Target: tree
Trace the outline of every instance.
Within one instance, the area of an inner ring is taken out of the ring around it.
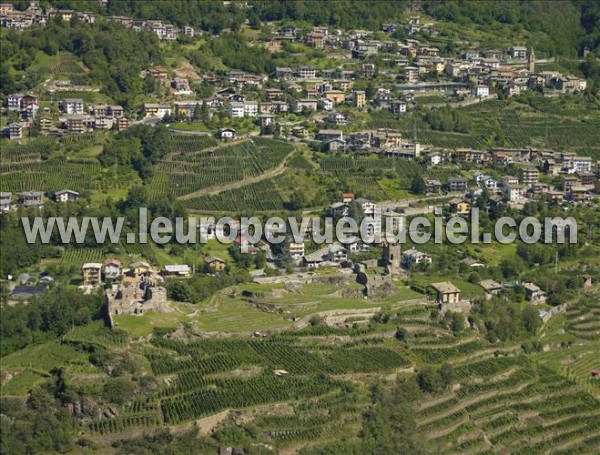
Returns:
[[[522,315],[522,319],[523,325],[527,333],[531,335],[536,335],[537,331],[541,326],[541,321],[538,310],[534,306],[527,305],[523,310]]]
[[[448,311],[445,316],[447,321],[448,321],[451,329],[455,334],[464,330],[465,330],[465,317],[461,313],[450,311]]]
[[[193,112],[192,119],[195,122],[197,122],[201,120],[202,119],[201,112],[201,106],[205,104],[204,103],[203,101],[202,105],[201,105],[198,103],[196,104]]]
[[[122,377],[124,378],[116,378],[108,380],[105,384],[103,390],[103,398],[111,403],[122,405],[131,400],[135,389],[133,382],[128,378]]]
[[[417,382],[419,386],[424,392],[431,393],[436,393],[442,390],[442,384],[440,376],[437,371],[435,367],[431,366],[423,366],[419,371],[417,378]]]
[[[207,104],[204,100],[201,106],[200,118],[202,122],[206,125],[210,122],[210,114],[209,109]]]
[[[449,363],[444,363],[439,370],[439,374],[442,385],[445,389],[452,385],[455,375],[453,367]]]
[[[424,194],[426,190],[426,186],[424,181],[422,177],[417,175],[413,179],[411,185],[411,192],[414,194]]]
[[[395,338],[399,340],[400,341],[406,342],[408,338],[408,333],[405,328],[398,327],[395,333]]]

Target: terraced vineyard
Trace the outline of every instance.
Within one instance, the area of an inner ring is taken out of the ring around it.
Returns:
[[[504,358],[492,358],[463,364],[455,369],[461,384],[460,389],[436,398],[422,405],[417,415],[418,427],[438,449],[444,453],[478,453],[486,451],[527,454],[531,453],[591,451],[600,436],[600,402],[580,390],[576,383],[532,362],[523,356]]]
[[[361,194],[371,194],[374,199],[385,199],[385,194],[374,178],[390,175],[399,180],[398,186],[405,189],[409,189],[415,176],[437,179],[443,183],[447,182],[448,178],[459,173],[458,168],[451,166],[432,166],[426,167],[414,161],[401,158],[367,158],[333,157],[329,156],[320,159],[320,167],[322,171],[332,174],[338,179],[346,183],[350,190],[359,192]]]
[[[58,52],[58,63],[51,69],[51,73],[56,76],[74,76],[83,75],[87,73],[87,69],[85,69],[83,65],[79,59],[73,55],[69,53],[65,52]]]
[[[258,176],[279,165],[289,153],[293,152],[293,145],[283,142],[259,138],[204,150],[212,144],[213,139],[202,136],[179,136],[176,140],[177,151],[155,166],[155,175],[149,185],[150,194],[182,196],[196,191]]]
[[[339,346],[330,347],[301,343],[295,338],[288,338],[261,340],[243,339],[209,339],[185,343],[156,337],[152,343],[162,351],[147,355],[155,375],[177,375],[170,385],[159,392],[165,422],[176,423],[214,413],[230,407],[239,408],[268,402],[317,396],[337,388],[341,385],[327,376],[352,372],[387,372],[407,365],[407,359],[395,350],[381,346],[361,347]],[[249,366],[259,369],[249,377],[233,377],[227,372]],[[274,374],[273,370],[285,370],[284,374],[279,376]],[[223,377],[215,374],[226,373]]]
[[[250,213],[256,211],[274,211],[284,209],[284,202],[279,192],[272,179],[244,186],[231,190],[223,191],[215,195],[204,196],[183,200],[184,205],[189,209],[200,211],[223,212],[246,212]]]
[[[573,381],[577,382],[580,387],[600,400],[600,381],[592,377],[591,372],[600,368],[600,302],[591,297],[570,308],[565,314],[566,323],[560,336],[563,341],[555,344],[555,349],[538,355],[539,362]]]
[[[48,192],[58,191],[64,189],[68,189],[80,192],[94,188],[96,180],[100,174],[101,168],[97,162],[77,162],[61,160],[50,160],[38,162],[2,163],[0,167],[1,191],[17,192],[34,190]]]
[[[79,270],[84,263],[91,262],[103,262],[104,258],[102,251],[96,248],[70,248],[65,250],[61,259],[61,266]]]
[[[40,137],[21,143],[23,142],[6,141],[2,143],[2,147],[0,147],[0,164],[18,163],[32,161],[36,161],[40,160],[42,156],[47,156],[57,147],[58,143],[57,139],[50,136]]]

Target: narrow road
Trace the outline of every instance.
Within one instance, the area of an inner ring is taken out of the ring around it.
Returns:
[[[190,193],[178,197],[178,200],[188,200],[197,197],[217,194],[227,190],[235,189],[275,177],[281,175],[287,169],[287,164],[293,155],[297,152],[295,148],[294,151],[290,152],[279,165],[260,175],[226,184],[220,184],[209,187]]]

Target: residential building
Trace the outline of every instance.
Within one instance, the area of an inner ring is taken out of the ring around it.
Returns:
[[[43,193],[35,191],[29,191],[20,193],[20,200],[23,206],[41,208],[43,205]]]
[[[305,246],[304,242],[298,242],[300,243],[292,242],[288,244],[288,249],[290,256],[294,259],[299,259],[303,257],[305,253]]]
[[[526,294],[526,299],[533,303],[541,303],[545,301],[546,297],[545,292],[541,290],[538,286],[533,283],[524,283],[523,286],[525,290]]]
[[[55,192],[54,197],[55,195],[55,201],[60,203],[73,202],[77,201],[79,197],[79,193],[75,191],[74,191],[66,189]]]
[[[236,136],[236,130],[232,128],[221,128],[219,131],[219,137],[220,139],[231,140],[235,138]]]
[[[327,151],[331,152],[340,151],[344,151],[346,148],[346,141],[343,139],[336,138],[328,141],[326,141],[325,146],[327,150]]]
[[[23,137],[23,128],[21,124],[19,123],[14,122],[9,125],[8,129],[8,133],[9,139],[22,139]]]
[[[403,252],[401,256],[401,264],[404,268],[408,269],[412,268],[416,264],[432,264],[432,259],[431,255],[419,251],[415,249],[410,249]]]
[[[546,199],[549,203],[560,204],[564,201],[564,193],[560,191],[548,191],[545,193]]]
[[[84,103],[82,99],[65,99],[60,101],[59,105],[62,112],[66,114],[71,114],[84,115]]]
[[[161,119],[167,116],[171,116],[172,110],[169,105],[165,105],[154,103],[144,103],[143,109],[145,114],[145,118],[159,118]]]
[[[329,111],[333,109],[334,104],[330,99],[326,98],[322,98],[318,100],[318,107],[326,111]]]
[[[359,108],[363,108],[366,104],[366,95],[364,91],[354,91],[354,103],[355,107]]]
[[[459,215],[468,215],[471,210],[471,205],[468,201],[461,199],[453,199],[449,201],[449,206],[451,211]]]
[[[490,279],[486,279],[479,282],[479,285],[485,290],[486,294],[491,295],[498,295],[502,291],[503,287],[500,283],[498,283],[495,281]]]
[[[219,272],[225,269],[225,268],[227,264],[223,259],[210,255],[206,255],[204,258],[204,262],[210,271],[215,272]]]
[[[293,76],[293,72],[291,68],[287,67],[277,67],[275,71],[275,77],[278,79],[282,80],[291,79]]]
[[[345,247],[341,244],[336,242],[328,248],[326,256],[327,260],[334,263],[339,264],[347,260],[347,251]]]
[[[442,185],[440,181],[439,180],[431,179],[426,179],[425,182],[426,192],[429,193],[439,193],[441,190]]]
[[[293,112],[299,113],[303,111],[305,109],[312,111],[316,111],[317,109],[318,103],[316,99],[301,99],[294,101],[292,108]]]
[[[533,186],[539,182],[539,170],[534,166],[525,166],[521,168],[521,180],[524,185],[529,186]]]
[[[450,282],[439,282],[435,283],[431,283],[430,286],[434,291],[436,295],[436,303],[444,304],[448,304],[457,303],[460,301],[460,290]]]
[[[150,264],[144,261],[136,261],[130,265],[129,271],[129,275],[136,277],[147,277],[153,275],[154,271]]]
[[[468,181],[466,178],[462,177],[450,177],[448,180],[448,186],[450,191],[466,191],[468,186]]]
[[[258,102],[254,101],[244,101],[244,116],[253,118],[257,116],[258,114]]]
[[[335,104],[337,104],[344,103],[346,99],[346,96],[344,92],[340,90],[329,90],[324,93],[324,97],[330,100]]]
[[[120,117],[116,119],[116,129],[120,131],[128,128],[133,125],[133,120],[124,117]]]
[[[13,94],[9,94],[6,99],[6,103],[8,111],[19,111],[21,108],[21,101],[24,95],[19,93],[15,93]]]
[[[374,76],[375,74],[375,65],[371,63],[366,63],[362,65],[362,72],[364,76],[364,77],[369,78]]]
[[[585,202],[591,199],[591,195],[590,192],[592,188],[587,186],[579,185],[575,185],[570,188],[569,195],[570,200],[577,202]]]
[[[488,86],[482,85],[477,85],[471,89],[471,95],[478,97],[487,97],[490,95],[489,88]]]
[[[591,173],[592,171],[593,161],[591,157],[586,157],[578,156],[571,159],[571,171],[575,173]]]
[[[189,26],[184,26],[183,31],[186,36],[193,38],[195,35],[195,30],[193,27]]]
[[[122,274],[122,265],[120,261],[116,259],[108,259],[103,263],[102,268],[103,276],[105,280],[115,280],[120,278]]]
[[[419,77],[419,68],[410,66],[412,67],[405,67],[404,70],[404,79],[407,83],[411,84],[417,82]]]
[[[173,265],[165,265],[161,275],[166,276],[174,276],[185,277],[189,276],[191,271],[189,266],[185,264],[177,264]]]
[[[12,197],[12,193],[8,192],[0,192],[0,212],[5,213],[3,212],[7,212],[10,210]]]
[[[348,122],[346,118],[341,112],[333,111],[328,115],[327,114],[326,121],[329,123],[333,125],[338,126],[343,125],[341,126],[347,125]]]
[[[231,118],[243,118],[245,115],[245,106],[244,102],[231,102],[229,105],[228,109],[229,115]]]
[[[578,177],[572,176],[565,176],[563,180],[563,189],[565,192],[569,192],[573,186],[580,186],[581,182]]]
[[[271,114],[259,114],[258,117],[259,127],[264,128],[270,126],[274,123],[275,116]]]
[[[329,141],[333,139],[344,139],[344,133],[340,130],[319,130],[315,138],[320,141]]]
[[[311,66],[300,66],[298,69],[298,77],[302,79],[315,79],[316,77],[316,68],[315,68]]]
[[[78,133],[82,133],[86,131],[86,128],[84,124],[84,117],[81,115],[77,115],[67,119],[67,129],[69,132]]]
[[[313,46],[316,48],[323,48],[324,46],[324,42],[325,36],[323,33],[319,32],[311,32],[306,35],[306,40],[308,44]]]
[[[89,286],[94,285],[101,283],[101,279],[102,263],[86,263],[82,265],[83,285]]]
[[[180,78],[175,77],[172,82],[172,86],[176,94],[181,95],[191,95],[192,93],[188,79]]]
[[[521,201],[524,196],[524,189],[522,185],[516,184],[508,184],[503,187],[503,193],[507,201],[512,203]]]
[[[389,103],[389,111],[392,113],[405,113],[407,110],[407,104],[405,101],[401,100],[391,100]]]
[[[516,59],[526,59],[527,57],[528,52],[526,47],[522,46],[513,46],[508,50],[508,54],[511,58]]]

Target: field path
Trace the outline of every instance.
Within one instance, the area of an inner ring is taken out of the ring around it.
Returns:
[[[213,195],[224,191],[238,188],[265,180],[281,175],[286,170],[288,161],[298,152],[295,149],[289,153],[279,165],[257,176],[225,184],[216,185],[177,197],[180,200],[185,200],[207,195]]]

